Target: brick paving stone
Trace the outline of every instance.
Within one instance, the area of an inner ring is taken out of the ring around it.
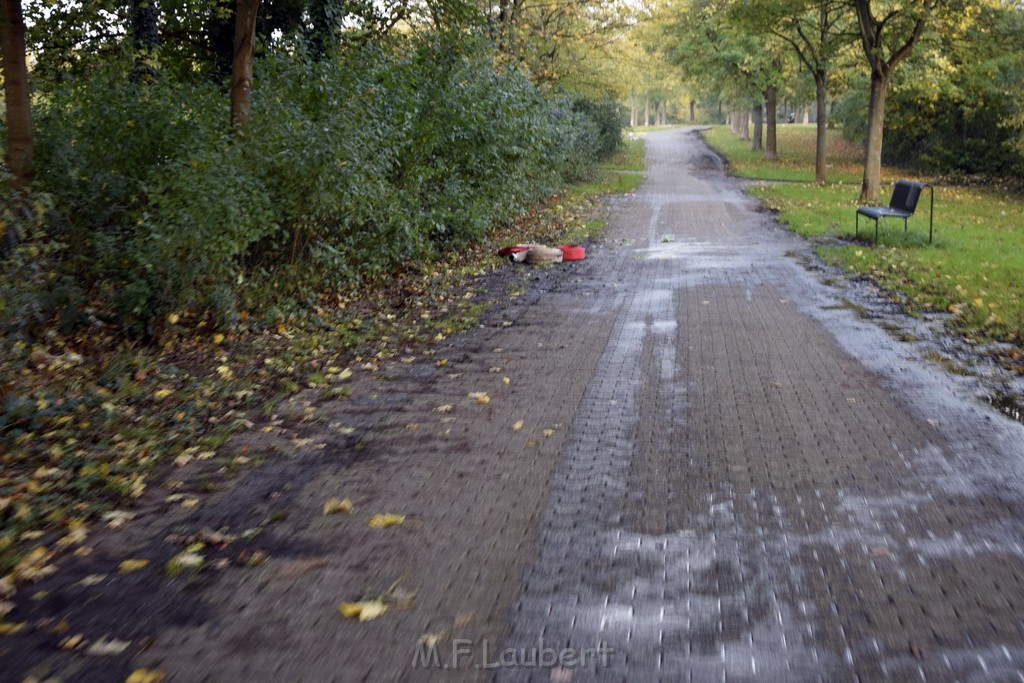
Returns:
[[[615,199],[611,228],[584,261],[536,272],[543,285],[487,314],[481,328],[454,338],[437,349],[448,365],[396,363],[353,382],[353,400],[315,405],[323,424],[346,424],[356,432],[343,440],[312,425],[306,435],[326,443],[323,450],[304,450],[257,468],[195,510],[146,514],[115,536],[98,534],[88,571],[104,573],[132,553],[168,554],[165,535],[287,511],[287,517],[265,531],[272,558],[258,569],[227,569],[194,586],[133,573],[88,590],[51,580],[34,616],[64,616],[72,630],[149,643],[126,658],[100,661],[56,650],[56,637],[29,632],[0,643],[0,679],[120,680],[135,666],[161,669],[180,681],[479,681],[728,681],[1019,680],[1024,667],[1024,429],[976,406],[953,379],[914,357],[873,324],[837,307],[837,297],[794,259],[809,247],[759,210],[692,131],[674,130],[649,135],[647,180],[636,195]],[[365,623],[340,618],[336,604],[396,584],[416,594],[413,606]],[[330,496],[357,500],[353,516],[322,516],[321,505]],[[438,638],[438,667],[413,664],[422,637]],[[367,528],[370,513],[407,514],[407,523],[386,531]],[[532,660],[533,653],[580,653],[584,662]],[[521,666],[487,668],[509,648]],[[467,397],[476,390],[490,393],[486,406]],[[296,560],[312,560],[304,571],[288,573]]]
[[[845,348],[834,327],[810,312],[822,289],[787,254],[807,248],[775,226],[722,174],[720,165],[694,135],[676,131],[649,136],[648,179],[637,195],[619,203],[609,240],[634,254],[614,277],[631,288],[577,416],[550,484],[551,503],[541,523],[539,557],[529,569],[513,613],[507,647],[528,648],[534,643],[582,648],[604,641],[615,652],[606,663],[576,671],[576,680],[946,680],[1023,678],[1022,585],[1020,469],[1012,482],[977,476],[961,458],[963,442],[985,443],[987,426],[966,425],[950,438],[919,414],[934,406],[909,396],[890,380],[898,368],[868,368],[860,356],[873,350]],[[500,681],[551,680],[547,670],[510,667],[497,673]],[[992,461],[1020,459],[1019,449],[991,449]],[[1001,425],[1005,431],[1020,440],[1019,425]]]

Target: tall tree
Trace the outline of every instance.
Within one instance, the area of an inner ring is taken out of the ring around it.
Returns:
[[[873,0],[851,0],[857,19],[862,48],[870,70],[870,95],[868,108],[864,168],[860,201],[877,201],[879,196],[882,146],[886,95],[890,79],[896,67],[908,57],[922,36],[929,18],[939,0],[906,0],[902,2],[876,2],[873,8]],[[881,15],[876,17],[875,8],[880,8]]]
[[[135,66],[132,75],[134,79],[144,81],[156,77],[155,56],[155,51],[159,42],[159,11],[154,0],[133,0],[130,15],[130,32],[135,62]]]
[[[231,111],[231,126],[237,129],[244,127],[249,121],[251,110],[250,92],[252,87],[253,65],[255,50],[255,32],[258,9],[260,0],[237,0],[235,12],[235,32],[230,91]]]
[[[733,14],[739,22],[751,28],[761,27],[793,49],[798,59],[814,79],[817,116],[815,167],[815,181],[821,183],[826,181],[826,102],[829,79],[835,67],[835,63],[842,49],[854,39],[849,14],[849,0],[739,0],[733,8]]]
[[[34,173],[34,147],[32,121],[25,43],[25,24],[20,0],[0,0],[2,12],[0,19],[0,48],[2,55],[7,131],[7,162],[12,175],[12,187],[18,191],[24,191],[32,180]]]

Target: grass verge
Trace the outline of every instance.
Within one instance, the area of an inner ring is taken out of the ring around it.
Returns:
[[[415,265],[348,291],[323,292],[300,317],[290,316],[260,330],[254,324],[235,334],[213,333],[201,322],[171,317],[160,345],[142,345],[120,338],[99,323],[70,335],[51,334],[33,342],[0,336],[0,588],[42,576],[60,550],[82,549],[91,527],[124,518],[117,508],[128,506],[168,470],[195,460],[210,460],[235,473],[250,460],[221,448],[234,435],[254,428],[273,414],[280,403],[301,390],[315,389],[325,398],[344,398],[354,372],[374,371],[381,362],[398,356],[431,355],[432,345],[475,324],[487,307],[476,284],[481,277],[506,264],[493,255],[498,247],[526,240],[555,244],[592,238],[607,225],[601,195],[635,190],[644,176],[629,172],[643,169],[643,141],[630,139],[616,156],[600,166],[591,178],[542,203],[513,223],[495,228],[484,240],[432,263]]]
[[[860,240],[854,236],[860,184],[859,155],[830,130],[829,144],[832,182],[821,186],[813,183],[814,130],[812,126],[780,126],[779,139],[780,161],[766,162],[761,154],[749,152],[749,143],[738,141],[725,126],[708,131],[706,140],[729,160],[730,171],[747,178],[791,182],[756,186],[750,191],[778,214],[779,221],[798,234],[818,240],[817,251],[826,260],[868,278],[890,291],[899,294],[909,314],[940,310],[950,313],[949,328],[970,343],[997,341],[1014,346],[997,352],[1005,367],[1024,374],[1021,345],[1024,340],[1024,284],[1020,276],[1024,269],[1024,197],[1017,194],[969,187],[939,186],[935,192],[935,243],[928,244],[928,195],[923,196],[909,231],[904,233],[901,220],[882,221],[878,246],[873,244],[874,222],[861,220]],[[882,194],[887,200],[895,178],[910,177],[902,169],[884,168]]]

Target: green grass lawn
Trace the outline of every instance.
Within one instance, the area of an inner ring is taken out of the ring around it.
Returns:
[[[860,187],[859,149],[843,141],[836,131],[829,131],[830,182],[822,187],[813,183],[814,126],[788,125],[779,127],[779,162],[765,162],[762,155],[749,151],[749,143],[737,141],[727,127],[717,127],[707,133],[708,142],[729,159],[732,172],[749,178],[796,181],[755,187],[750,192],[779,213],[778,220],[800,235],[819,240],[818,252],[827,260],[867,276],[885,288],[906,295],[909,312],[944,311],[952,312],[951,327],[971,341],[996,340],[1022,345],[1024,329],[1024,196],[973,188],[941,186],[935,192],[935,243],[928,244],[928,195],[926,191],[905,235],[901,220],[883,221],[877,247],[870,241],[874,233],[873,221],[861,219],[861,241],[854,240],[854,222]],[[895,179],[914,175],[896,168],[884,168],[882,198],[887,201]],[[1018,368],[1019,353],[1010,353],[1007,362]]]

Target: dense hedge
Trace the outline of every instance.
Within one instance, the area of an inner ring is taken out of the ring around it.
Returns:
[[[222,84],[200,79],[185,82],[166,76],[144,86],[131,82],[129,60],[97,67],[89,79],[75,79],[42,92],[36,114],[39,175],[33,189],[50,204],[43,226],[50,251],[44,281],[48,305],[6,290],[5,318],[27,325],[63,306],[75,317],[88,301],[135,334],[151,331],[154,321],[172,312],[209,312],[222,324],[230,324],[241,306],[259,308],[256,295],[293,296],[318,288],[340,286],[481,237],[490,225],[511,219],[533,201],[586,174],[596,159],[615,150],[619,142],[617,115],[606,106],[543,96],[520,72],[498,68],[488,45],[457,33],[364,47],[321,61],[303,58],[299,47],[261,57],[257,64],[252,123],[242,136],[227,133],[227,103]],[[14,258],[5,262],[9,290]],[[22,268],[40,256],[19,259]]]

